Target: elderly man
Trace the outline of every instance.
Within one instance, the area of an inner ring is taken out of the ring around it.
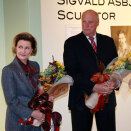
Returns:
[[[64,56],[63,54],[64,60],[65,68],[68,74],[73,77],[74,81],[74,85],[70,87],[69,100],[69,109],[71,110],[72,124],[72,130],[75,131],[91,131],[93,118],[93,114],[89,111],[91,110],[85,106],[85,99],[84,94],[90,95],[94,91],[98,93],[106,95],[108,94],[109,95],[109,99],[108,103],[104,104],[104,109],[99,111],[95,113],[96,122],[98,131],[114,131],[116,130],[115,123],[115,112],[116,100],[115,96],[114,89],[117,85],[117,82],[111,82],[99,84],[95,83],[90,80],[93,74],[100,71],[99,63],[101,60],[105,67],[107,66],[112,59],[118,56],[117,53],[115,45],[113,39],[108,36],[97,33],[96,34],[96,29],[99,24],[99,20],[98,13],[92,10],[86,10],[82,15],[82,32],[79,34],[69,38],[65,41],[64,50]],[[104,31],[104,26],[103,29]]]

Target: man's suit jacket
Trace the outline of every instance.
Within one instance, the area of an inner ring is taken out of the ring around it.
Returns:
[[[91,81],[90,80],[90,79],[94,73],[99,72],[98,60],[99,61],[100,60],[104,63],[105,67],[106,67],[113,58],[117,57],[117,53],[115,45],[113,39],[105,35],[99,34],[98,33],[96,34],[97,42],[97,55],[94,51],[91,45],[85,35],[81,32],[81,33],[75,36],[68,38],[65,42],[64,48],[64,52],[63,56],[64,58],[64,62],[65,68],[68,74],[73,77],[74,81],[74,85],[70,87],[69,100],[69,108],[71,109],[76,108],[74,109],[82,110],[85,108],[84,99],[84,93],[87,93],[85,94],[90,95],[95,84]],[[114,92],[110,95],[109,102],[109,104],[110,102],[113,108],[116,104],[115,96]]]
[[[30,82],[20,64],[17,59],[18,58],[15,58],[12,63],[3,68],[2,73],[2,85],[7,105],[6,122],[6,131],[24,131],[29,130],[31,131],[32,127],[30,126],[21,126],[21,125],[18,121],[19,117],[20,118],[25,121],[27,121],[30,116],[32,112],[32,110],[28,108],[28,103],[37,91],[38,87],[34,89],[34,88]],[[29,61],[29,64],[33,65],[38,71],[32,76],[37,82],[38,78],[39,70],[39,66],[37,62]],[[37,130],[32,130],[35,131],[40,131],[40,128],[35,129]]]

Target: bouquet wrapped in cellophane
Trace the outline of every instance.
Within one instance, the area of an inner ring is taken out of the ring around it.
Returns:
[[[94,83],[102,83],[108,81],[112,81],[114,80],[120,82],[118,83],[122,83],[124,77],[126,77],[130,72],[131,74],[131,53],[129,53],[126,57],[122,58],[116,57],[118,58],[113,59],[108,65],[104,71],[103,73],[97,72],[99,73],[94,74],[91,79]],[[95,112],[103,109],[104,107],[104,103],[108,103],[108,95],[103,96],[102,94],[98,94],[97,92],[93,92],[90,96],[86,96],[85,103],[86,106],[91,109],[92,112]],[[131,78],[128,82],[128,85],[130,89],[131,87]],[[120,88],[118,86],[118,88],[116,90]]]
[[[67,75],[64,69],[65,69],[63,65],[57,61],[54,61],[54,58],[52,63],[50,62],[48,66],[44,71],[45,72],[41,72],[40,75],[41,76],[39,80],[40,80],[40,86],[39,91],[42,92],[47,92],[50,96],[50,94],[53,95],[54,98],[56,98],[66,93],[68,90],[69,85],[73,85],[73,80],[71,76]]]
[[[60,113],[56,112],[52,112],[53,108],[53,101],[50,100],[50,96],[53,96],[54,99],[64,94],[68,91],[70,85],[73,85],[73,78],[66,74],[66,73],[64,69],[64,66],[53,58],[53,62],[50,62],[48,66],[44,71],[40,73],[39,83],[39,87],[38,91],[28,104],[29,108],[30,108],[34,110],[39,110],[43,113],[45,114],[45,122],[42,123],[35,119],[34,120],[31,116],[27,122],[24,122],[20,120],[18,121],[27,125],[30,124],[37,127],[41,125],[43,126],[44,131],[59,131],[60,123],[62,119],[62,117]]]

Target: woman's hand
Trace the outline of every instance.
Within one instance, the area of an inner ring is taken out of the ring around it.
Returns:
[[[51,94],[50,93],[48,100],[48,101],[53,102],[54,100],[54,96]]]
[[[38,110],[34,110],[31,115],[31,117],[35,118],[36,119],[41,122],[45,122],[45,114],[42,113]]]

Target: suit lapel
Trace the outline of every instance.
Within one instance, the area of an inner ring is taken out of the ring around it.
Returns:
[[[25,85],[26,89],[28,89],[32,94],[33,92],[33,87],[29,81],[29,79],[27,78],[25,73],[21,66],[18,62],[16,58],[15,58],[13,62],[16,66],[17,67],[16,70],[17,74],[18,73],[20,78]]]
[[[103,55],[100,53],[104,51],[102,50],[105,50],[105,47],[104,49],[102,42],[103,44],[103,39],[100,35],[100,34],[97,33],[96,35],[97,41],[97,51],[98,49],[97,55],[99,56]]]
[[[83,33],[81,33],[81,35],[83,42],[80,43],[83,43],[84,48],[91,54],[94,56],[96,55],[96,53],[92,47],[92,46],[89,41]]]
[[[86,49],[86,51],[87,49],[90,54],[92,59],[93,57],[94,59],[95,60],[99,71],[101,71],[99,64],[100,61],[98,60],[102,60],[98,57],[100,57],[101,49],[100,51],[101,47],[101,42],[102,42],[100,38],[99,39],[99,34],[96,34],[97,44],[97,54],[92,47],[92,46],[89,41],[83,33],[82,32],[83,36],[82,34],[83,39],[83,43]]]

